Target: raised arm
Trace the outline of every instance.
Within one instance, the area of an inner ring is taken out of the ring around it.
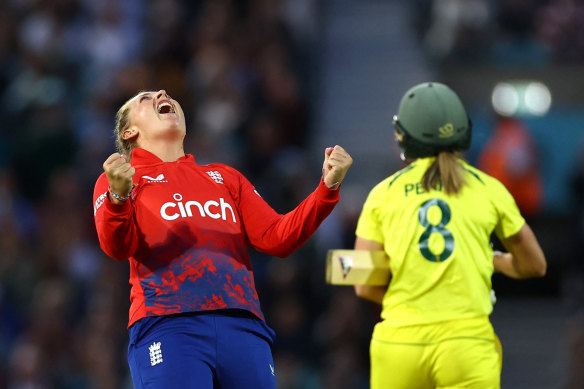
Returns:
[[[355,284],[354,288],[356,295],[361,298],[377,303],[381,305],[385,294],[387,290],[387,286],[356,285]],[[378,242],[369,240],[363,238],[357,237],[355,242],[354,249],[357,250],[367,250],[371,251],[382,250],[384,249],[382,244]]]
[[[246,235],[251,246],[264,253],[280,257],[286,257],[299,248],[306,242],[339,201],[339,194],[338,190],[347,172],[353,161],[349,154],[340,146],[326,149],[322,170],[323,176],[317,189],[312,193],[293,210],[283,215],[276,212],[259,196],[248,180],[241,176],[240,210]]]
[[[517,234],[507,238],[500,238],[503,244],[508,251],[507,253],[495,252],[493,258],[495,271],[500,272],[511,278],[520,279],[536,277],[542,277],[546,274],[547,264],[544,254],[532,230],[528,224],[524,224]]]
[[[133,209],[129,198],[132,188],[132,178],[135,172],[125,157],[115,152],[103,163],[104,173],[97,180],[94,191],[94,218],[101,249],[109,256],[117,260],[125,260],[135,253],[138,241],[136,230],[133,221]]]

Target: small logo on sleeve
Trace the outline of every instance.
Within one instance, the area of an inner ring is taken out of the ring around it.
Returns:
[[[103,193],[96,199],[96,200],[94,204],[94,216],[96,215],[97,211],[103,204],[107,195],[107,192]]]
[[[161,347],[161,342],[154,342],[153,344],[149,346],[150,362],[152,367],[153,366],[157,365],[163,362],[163,359]]]

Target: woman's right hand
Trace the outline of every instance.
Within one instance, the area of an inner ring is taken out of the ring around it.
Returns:
[[[322,171],[324,184],[329,188],[334,190],[338,189],[353,162],[352,158],[341,146],[337,145],[334,147],[329,147],[325,149],[325,153]]]
[[[132,178],[135,173],[135,168],[131,166],[127,158],[127,156],[119,153],[114,153],[107,158],[103,165],[103,167],[109,183],[110,191],[115,193],[122,197],[128,196],[132,190],[133,182]],[[118,203],[122,201],[116,199],[110,194],[110,200],[114,203]]]

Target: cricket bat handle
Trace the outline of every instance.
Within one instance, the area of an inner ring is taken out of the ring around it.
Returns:
[[[388,285],[390,278],[389,260],[384,251],[350,250],[335,249],[328,251],[326,261],[326,283],[334,285]]]

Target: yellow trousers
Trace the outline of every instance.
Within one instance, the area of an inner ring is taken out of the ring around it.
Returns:
[[[371,365],[371,389],[411,389],[458,388],[499,389],[502,361],[502,348],[487,317],[476,318],[402,327],[392,327],[385,321],[377,324],[373,332],[370,349]]]

